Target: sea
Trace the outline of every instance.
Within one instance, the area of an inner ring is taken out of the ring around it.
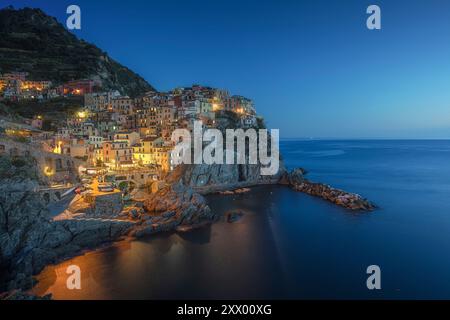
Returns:
[[[55,265],[49,265],[37,276],[38,284],[32,289],[35,294],[52,294],[54,299],[450,299],[450,140],[282,140],[279,145],[287,168],[301,167],[307,170],[307,179],[359,194],[375,203],[379,207],[371,212],[352,212],[321,199],[297,192],[282,186],[257,186],[247,193],[236,195],[211,195],[207,197],[212,210],[222,214],[240,208],[245,214],[240,220],[230,223],[224,220],[186,233],[173,232],[156,235],[137,241],[123,241],[92,251]],[[81,271],[81,290],[68,290],[66,283],[68,277],[67,268],[71,265],[78,265]],[[379,289],[368,289],[369,266],[379,267]]]

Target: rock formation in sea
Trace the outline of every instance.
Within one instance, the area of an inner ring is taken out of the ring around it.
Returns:
[[[193,226],[200,225],[206,222],[214,222],[217,218],[208,206],[204,197],[191,188],[184,185],[180,182],[176,182],[171,184],[167,184],[151,195],[144,201],[144,207],[145,213],[141,217],[141,223],[132,230],[130,234],[132,236],[139,237],[163,231],[169,231],[181,226]]]
[[[350,210],[358,211],[370,211],[376,208],[376,206],[368,200],[357,194],[348,192],[334,188],[328,185],[320,183],[315,183],[311,182],[305,178],[306,171],[301,168],[293,169],[289,174],[287,174],[280,180],[280,184],[288,185],[294,190],[318,197]]]

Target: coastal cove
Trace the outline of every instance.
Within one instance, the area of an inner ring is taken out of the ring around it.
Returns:
[[[280,186],[258,186],[245,193],[229,195],[208,195],[207,199],[212,211],[224,214],[231,210],[241,210],[244,214],[242,218],[232,223],[223,220],[208,226],[185,233],[161,233],[136,241],[122,241],[46,268],[37,276],[38,282],[32,292],[39,295],[52,293],[54,299],[110,299],[223,298],[442,298],[450,296],[447,271],[450,266],[446,253],[450,248],[450,236],[448,232],[450,205],[447,201],[450,191],[448,184],[450,173],[447,163],[450,146],[449,141],[282,141],[281,150],[287,168],[304,167],[309,171],[308,178],[360,194],[374,201],[380,208],[372,212],[359,214],[334,205],[321,199]],[[380,265],[382,275],[382,291],[369,291],[366,287],[366,267],[372,264]],[[72,264],[79,265],[82,271],[82,290],[67,290],[65,284],[67,278],[66,267]]]

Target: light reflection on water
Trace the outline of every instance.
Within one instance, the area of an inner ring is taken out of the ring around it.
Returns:
[[[341,188],[364,195],[379,205],[381,209],[369,214],[354,214],[319,199],[295,192],[285,187],[270,186],[254,188],[250,193],[234,196],[212,196],[208,198],[212,209],[221,213],[238,207],[246,212],[242,219],[232,224],[223,221],[187,234],[168,233],[150,237],[142,241],[122,242],[46,268],[38,277],[40,282],[33,291],[40,294],[51,292],[58,299],[96,299],[249,298],[450,298],[450,284],[448,273],[450,266],[450,214],[450,167],[448,163],[450,141],[290,141],[281,143],[281,150],[289,167],[301,166],[307,168],[311,179],[328,183]],[[77,264],[82,268],[83,289],[79,291],[67,291],[65,269],[70,264]],[[382,273],[382,290],[377,292],[366,290],[366,267],[372,264],[380,265]],[[325,152],[340,149],[345,153]]]
[[[50,293],[57,299],[110,299],[118,298],[125,299],[164,298],[239,297],[245,297],[249,294],[256,297],[265,297],[270,290],[266,287],[272,285],[265,275],[261,278],[268,268],[280,274],[276,262],[266,262],[267,257],[273,250],[271,241],[267,236],[271,231],[262,231],[270,226],[254,210],[258,210],[257,202],[249,198],[242,207],[246,215],[237,222],[231,224],[224,221],[187,233],[169,233],[152,236],[142,241],[118,242],[107,248],[100,249],[69,260],[55,266],[48,266],[37,278],[39,282],[32,292],[40,295]],[[82,290],[70,290],[66,288],[66,268],[72,264],[78,265],[82,272]],[[259,239],[261,232],[266,232],[263,239]],[[238,195],[238,201],[243,201],[242,197]],[[229,195],[227,202],[233,201]],[[216,202],[213,196],[211,202]],[[217,199],[223,201],[224,197]]]

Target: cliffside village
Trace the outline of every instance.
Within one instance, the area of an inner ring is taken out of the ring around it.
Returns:
[[[60,126],[56,132],[41,131],[45,115],[39,115],[29,121],[30,130],[25,130],[25,135],[40,143],[43,149],[57,154],[66,155],[81,161],[85,164],[83,168],[87,174],[105,174],[113,176],[115,180],[127,180],[139,185],[149,184],[173,169],[170,154],[174,145],[171,139],[172,131],[177,128],[193,129],[194,120],[202,120],[207,127],[215,127],[216,113],[225,110],[233,112],[239,117],[243,127],[251,127],[257,123],[257,117],[252,100],[239,96],[232,96],[225,90],[196,85],[165,92],[150,91],[135,99],[122,95],[117,91],[101,91],[101,84],[91,80],[72,81],[55,87],[48,81],[27,81],[27,73],[12,73],[0,75],[0,95],[3,100],[19,100],[36,99],[42,100],[67,96],[84,96],[84,104],[75,115],[67,119],[65,124]],[[46,166],[47,176],[57,175],[59,169],[57,165]],[[13,135],[24,134],[24,130],[11,128],[6,131]]]

